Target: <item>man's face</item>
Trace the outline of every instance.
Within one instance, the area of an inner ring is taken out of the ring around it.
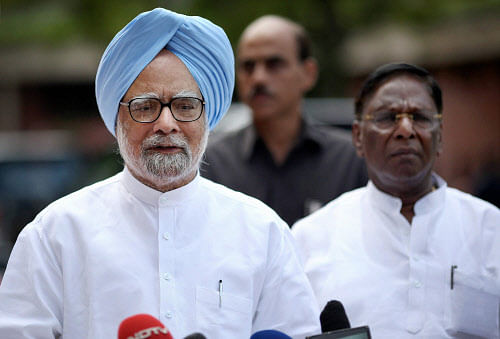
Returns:
[[[381,190],[391,193],[400,192],[427,184],[436,158],[441,150],[441,124],[437,123],[430,129],[417,128],[409,118],[403,117],[393,128],[385,129],[378,128],[372,120],[356,121],[353,126],[353,140],[359,155],[365,158],[370,178]],[[433,114],[437,113],[437,109],[424,83],[415,77],[403,74],[390,78],[381,84],[368,99],[365,104],[362,116],[371,115],[375,116],[383,112],[406,113],[410,114],[425,112]]]
[[[186,184],[194,178],[198,169],[201,158],[206,146],[208,131],[204,114],[198,120],[191,122],[179,122],[174,119],[169,108],[164,107],[159,118],[151,123],[138,123],[131,118],[128,107],[120,105],[117,129],[117,140],[121,154],[127,166],[136,177],[147,185],[162,191],[179,187]],[[164,49],[140,74],[131,86],[121,102],[129,102],[132,98],[143,97],[154,97],[159,99],[163,102],[170,102],[173,98],[183,96],[202,97],[196,82],[186,67],[177,56]]]
[[[313,86],[316,79],[316,66],[313,60],[299,61],[297,41],[293,30],[286,24],[278,20],[269,20],[252,26],[244,32],[239,44],[237,54],[237,86],[240,99],[252,109],[254,121],[258,121],[285,116],[295,113],[300,113],[300,107],[303,94]]]

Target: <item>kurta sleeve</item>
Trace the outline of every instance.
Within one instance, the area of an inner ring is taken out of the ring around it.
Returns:
[[[497,297],[497,301],[500,300],[500,209],[493,208],[485,212],[483,221],[482,244],[481,249],[482,253],[481,260],[484,264],[482,273],[487,277],[491,278],[492,284],[490,293],[491,291]],[[499,316],[496,328],[496,338],[500,338],[500,302],[497,307]]]
[[[268,246],[268,263],[265,280],[254,321],[253,332],[266,329],[274,329],[279,330],[294,338],[302,339],[306,336],[320,333],[319,310],[311,287],[304,272],[297,253],[293,239],[287,226],[283,223],[271,228]]]
[[[34,221],[21,232],[11,254],[3,280],[0,286],[0,338],[16,338],[37,339],[60,338],[62,331],[62,295],[63,287],[60,270],[55,257],[49,246],[48,240],[44,236],[38,223]]]

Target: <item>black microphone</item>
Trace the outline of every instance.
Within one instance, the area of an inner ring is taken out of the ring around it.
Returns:
[[[322,333],[328,332],[336,330],[349,328],[351,327],[344,308],[341,302],[336,300],[330,300],[326,305],[320,315],[320,321]]]
[[[341,302],[336,300],[331,300],[326,305],[320,315],[320,319],[322,334],[307,337],[306,339],[336,339],[343,338],[348,339],[348,338],[371,339],[371,335],[368,326],[364,326],[353,328],[350,327],[350,323],[348,319],[344,308]]]
[[[185,339],[208,339],[203,334],[199,333],[194,333],[192,334],[191,334],[184,338]]]

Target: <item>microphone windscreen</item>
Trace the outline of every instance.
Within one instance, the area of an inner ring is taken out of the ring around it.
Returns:
[[[203,334],[199,333],[194,333],[192,334],[191,334],[184,338],[185,339],[208,339]]]
[[[341,302],[336,300],[330,300],[326,305],[320,315],[321,329],[323,333],[337,330],[342,329],[350,328],[350,324],[348,319],[344,308]]]
[[[156,318],[148,314],[138,314],[124,319],[121,323],[119,327],[118,334],[118,339],[140,339],[144,338],[159,339],[173,339],[173,338],[168,329]]]
[[[275,330],[262,330],[253,334],[250,338],[251,339],[292,339],[291,337],[279,331]]]

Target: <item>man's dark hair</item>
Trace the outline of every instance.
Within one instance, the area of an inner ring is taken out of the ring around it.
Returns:
[[[298,52],[298,56],[300,61],[303,61],[312,56],[312,43],[310,38],[306,30],[301,26],[297,24],[296,25],[296,31],[295,33],[297,42]]]
[[[422,81],[426,86],[432,98],[439,113],[442,113],[442,92],[440,87],[436,80],[432,77],[428,71],[421,67],[415,65],[403,63],[390,63],[379,67],[369,75],[363,84],[355,100],[355,118],[360,121],[365,103],[382,83],[390,78],[403,74],[407,74],[415,77]]]

